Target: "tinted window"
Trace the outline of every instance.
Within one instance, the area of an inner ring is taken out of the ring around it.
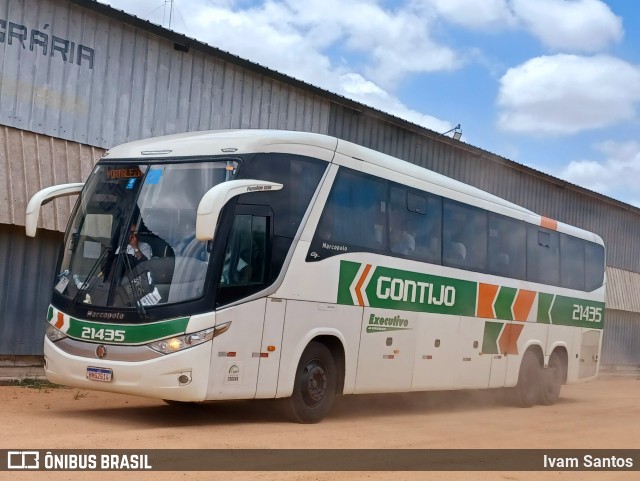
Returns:
[[[386,212],[387,182],[376,178],[341,169],[335,182],[320,220],[315,236],[324,250],[341,245],[353,246],[366,250],[380,251],[386,247]]]
[[[526,274],[526,257],[524,254],[524,250],[526,243],[526,227],[525,223],[503,216],[495,214],[489,214],[489,248],[488,271],[493,274],[520,279],[524,279]]]
[[[585,287],[587,291],[592,291],[602,286],[604,279],[605,253],[603,246],[592,243],[587,243],[585,246]]]
[[[271,245],[271,259],[270,280],[274,281],[278,276],[299,226],[327,166],[327,162],[316,159],[286,154],[257,154],[240,169],[240,178],[264,180],[283,184],[283,188],[279,191],[246,194],[238,197],[238,204],[266,205],[271,207],[273,212],[273,237]]]
[[[551,230],[395,183],[341,168],[326,204],[307,256],[309,262],[348,252],[370,251],[463,269],[579,290],[591,291],[601,286],[604,278],[604,248],[596,244]]]
[[[267,252],[268,238],[268,217],[253,215],[236,215],[226,244],[220,280],[220,288],[218,294],[218,304],[222,305],[245,297],[263,288],[267,281],[267,262],[269,257]]]
[[[247,165],[242,167],[240,171],[240,177],[246,179],[266,180],[283,184],[283,189],[279,191],[247,194],[240,196],[238,202],[242,204],[258,204],[271,206],[274,213],[274,235],[293,238],[308,207],[310,201],[327,166],[326,162],[310,158],[284,154],[257,154]]]
[[[444,205],[443,254],[443,261],[445,265],[473,270],[486,270],[487,252],[487,212],[483,210],[453,201],[445,199]]]
[[[585,241],[563,234],[560,235],[561,267],[561,286],[573,289],[585,290],[585,257],[584,253],[585,245]]]
[[[390,191],[389,218],[389,229],[390,249],[392,253],[431,263],[440,263],[441,253],[441,199],[423,192],[410,190],[402,186],[392,185]]]
[[[529,226],[527,230],[527,280],[552,285],[559,285],[560,277],[560,262],[559,233],[535,226]]]

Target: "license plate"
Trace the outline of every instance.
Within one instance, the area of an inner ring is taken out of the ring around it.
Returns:
[[[95,367],[87,367],[86,376],[87,379],[90,380],[104,382],[110,382],[112,379],[112,369]]]

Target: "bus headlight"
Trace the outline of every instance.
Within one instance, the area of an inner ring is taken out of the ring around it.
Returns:
[[[48,322],[47,321],[45,332],[46,336],[50,341],[55,342],[62,339],[67,337],[67,335],[62,331],[58,329]]]
[[[148,344],[148,346],[157,351],[164,354],[168,354],[172,353],[201,344],[210,340],[214,337],[215,328],[210,328],[194,333],[192,333],[156,341]]]

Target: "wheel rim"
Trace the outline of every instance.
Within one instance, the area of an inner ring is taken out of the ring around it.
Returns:
[[[326,371],[323,365],[319,361],[315,360],[308,363],[303,372],[302,385],[302,397],[306,405],[313,407],[319,404],[325,399],[327,392],[328,380]]]

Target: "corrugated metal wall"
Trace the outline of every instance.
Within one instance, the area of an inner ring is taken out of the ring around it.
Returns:
[[[635,208],[619,203],[605,201],[598,197],[588,195],[570,187],[558,179],[551,181],[549,177],[520,167],[494,155],[449,139],[411,131],[362,114],[351,109],[333,104],[330,119],[329,134],[394,156],[483,189],[542,215],[568,223],[599,234],[605,241],[607,248],[607,265],[631,271],[640,272],[640,258],[637,241],[640,237],[640,212]]]
[[[44,208],[36,241],[24,237],[22,228],[3,224],[23,225],[25,204],[33,193],[45,186],[85,179],[104,148],[139,138],[186,131],[227,128],[275,128],[327,133],[389,154],[479,187],[547,216],[599,233],[607,244],[609,272],[610,302],[614,310],[607,314],[604,359],[608,362],[638,363],[632,352],[640,352],[640,306],[633,286],[640,285],[640,261],[635,240],[640,237],[640,210],[585,192],[481,150],[406,123],[313,88],[228,55],[222,55],[201,45],[187,51],[163,36],[161,29],[123,23],[124,14],[103,15],[95,5],[88,9],[63,0],[0,0],[0,223],[0,243],[4,281],[0,286],[1,309],[0,354],[37,354],[41,352],[41,318],[47,303],[60,235],[52,231],[63,230],[75,198],[58,199]]]
[[[65,1],[45,0],[0,0],[0,27],[5,21],[6,27],[0,31],[0,62],[3,66],[0,87],[0,124],[6,125],[90,145],[106,148],[131,140],[186,131],[231,128],[262,128],[300,130],[326,133],[330,107],[329,101],[304,89],[296,88],[194,49],[187,52],[176,50],[173,42]]]
[[[51,296],[55,265],[63,234],[57,232],[42,230],[35,239],[27,238],[24,234],[24,229],[18,226],[0,225],[0,355],[42,355],[44,328],[47,310]]]
[[[640,313],[636,313],[607,309],[604,334],[603,335],[602,358],[602,364],[612,366],[629,366],[640,367]]]
[[[91,172],[95,163],[103,153],[102,149],[90,147],[74,142],[67,141],[12,128],[0,126],[0,224],[24,225],[26,205],[34,193],[47,186],[71,182],[83,182]],[[42,208],[39,226],[48,229],[61,231],[65,230],[69,215],[77,196],[56,199]]]
[[[606,271],[607,275],[607,279],[606,302],[607,308],[614,310],[625,311],[640,313],[640,274],[608,266]],[[640,354],[640,346],[638,351]]]

